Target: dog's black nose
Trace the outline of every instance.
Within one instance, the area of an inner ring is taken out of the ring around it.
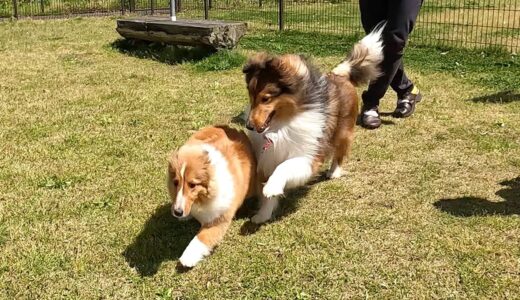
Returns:
[[[250,122],[248,121],[247,120],[246,127],[248,130],[254,130],[254,128]]]
[[[181,209],[174,209],[173,212],[174,216],[177,217],[182,217],[183,215],[183,210]]]

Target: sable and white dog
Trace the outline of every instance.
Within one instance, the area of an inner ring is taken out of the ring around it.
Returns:
[[[257,177],[264,184],[260,210],[251,220],[255,223],[262,223],[270,219],[277,205],[279,196],[283,195],[285,189],[304,185],[313,175],[317,174],[324,161],[332,157],[332,163],[328,173],[328,178],[336,178],[342,175],[341,165],[350,151],[354,136],[354,129],[358,111],[358,96],[354,87],[376,79],[380,74],[378,67],[383,58],[381,36],[384,25],[378,27],[354,46],[352,53],[329,74],[323,75],[301,56],[295,55],[272,56],[262,53],[252,56],[243,68],[250,100],[249,116],[246,123],[258,163]]]
[[[191,216],[198,220],[201,224],[201,228],[180,257],[180,263],[186,267],[192,267],[209,254],[216,245],[221,241],[231,222],[236,212],[246,198],[254,194],[256,182],[255,177],[256,161],[248,138],[245,133],[225,126],[203,128],[197,132],[181,147],[170,156],[167,175],[167,184],[172,203],[171,211],[174,216],[181,219]]]

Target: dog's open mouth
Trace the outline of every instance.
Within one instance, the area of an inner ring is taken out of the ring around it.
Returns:
[[[268,116],[266,120],[260,129],[259,127],[257,131],[259,133],[260,133],[264,132],[269,126],[272,120],[274,115],[275,115],[275,111],[273,110]]]

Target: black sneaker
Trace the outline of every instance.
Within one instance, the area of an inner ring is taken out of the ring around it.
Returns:
[[[393,113],[393,116],[397,118],[405,118],[410,116],[414,113],[416,104],[420,102],[422,98],[422,94],[420,92],[418,88],[414,87],[412,91],[407,93],[402,97],[397,100],[397,104],[396,108]]]
[[[381,121],[378,109],[378,107],[377,106],[369,109],[367,109],[363,107],[361,115],[361,124],[364,128],[371,129],[376,129],[380,127],[381,125]]]

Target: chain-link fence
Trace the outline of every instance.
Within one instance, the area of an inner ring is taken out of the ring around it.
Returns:
[[[292,30],[338,34],[361,34],[361,30],[358,0],[187,0],[176,0],[179,18],[203,18],[242,21],[249,23],[249,27],[278,30]],[[492,47],[503,48],[517,53],[520,48],[520,0],[426,0],[421,10],[415,31],[411,38],[411,43],[430,45],[442,45],[477,48],[482,47]],[[0,0],[0,18],[45,17],[58,17],[80,15],[148,14],[166,14],[169,10],[169,0]]]

